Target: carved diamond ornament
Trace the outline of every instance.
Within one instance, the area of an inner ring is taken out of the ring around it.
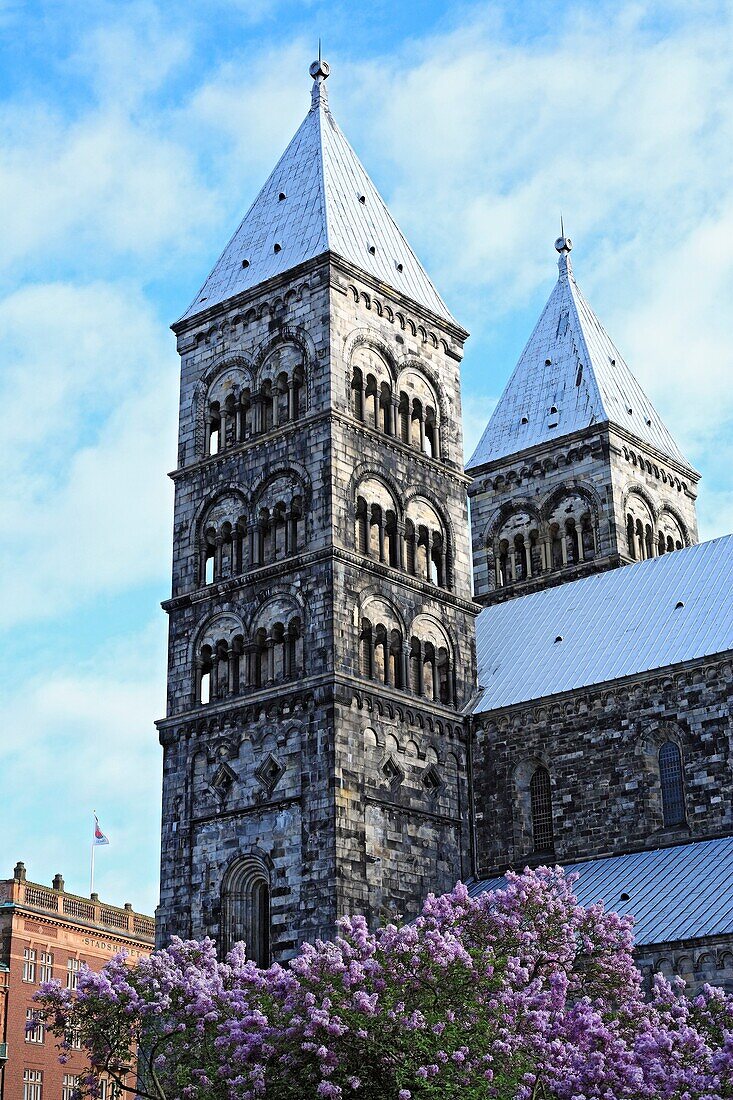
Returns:
[[[404,780],[405,774],[403,770],[392,755],[388,755],[382,766],[382,772],[391,788],[394,789],[400,785]]]
[[[423,774],[422,781],[427,792],[431,795],[437,795],[444,785],[443,779],[437,769],[434,765],[430,765]]]
[[[217,769],[211,782],[211,786],[220,798],[224,799],[228,794],[233,784],[236,777],[232,769],[225,763],[221,763]]]
[[[285,768],[272,753],[268,753],[255,771],[255,777],[264,789],[269,793],[274,789],[283,773]]]

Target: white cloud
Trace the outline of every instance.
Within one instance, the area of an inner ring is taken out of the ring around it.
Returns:
[[[167,332],[138,292],[110,286],[47,285],[23,289],[0,304],[0,318],[9,365],[0,394],[0,432],[4,441],[3,466],[6,474],[0,486],[0,507],[6,520],[0,544],[7,562],[22,562],[22,568],[3,569],[0,590],[6,625],[38,615],[51,615],[104,593],[110,594],[165,575],[167,564],[164,548],[170,539],[171,493],[166,471],[175,465],[176,356]]]
[[[158,865],[156,856],[160,814],[161,753],[152,721],[162,714],[165,652],[163,624],[157,616],[154,624],[84,661],[73,650],[55,661],[55,670],[20,680],[4,706],[3,723],[9,734],[4,743],[3,772],[7,793],[12,792],[13,814],[3,814],[3,836],[7,875],[16,859],[25,860],[29,879],[49,882],[57,870],[65,875],[67,889],[83,894],[88,892],[92,810],[96,809],[112,844],[97,855],[96,888],[102,898],[118,905],[127,900],[142,911],[152,912],[158,898]]]

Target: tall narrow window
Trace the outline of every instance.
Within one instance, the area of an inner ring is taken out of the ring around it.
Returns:
[[[222,919],[221,958],[239,941],[245,942],[247,955],[260,967],[268,967],[270,963],[270,889],[269,876],[264,865],[260,860],[251,857],[235,861],[227,873],[222,888]]]
[[[550,775],[546,768],[540,766],[535,770],[530,782],[530,791],[533,837],[535,851],[551,851],[554,845],[552,814],[552,801]]]
[[[33,1044],[43,1044],[45,1036],[45,1029],[43,1023],[39,1020],[38,1011],[32,1008],[27,1008],[26,1015],[25,1042]]]
[[[67,964],[67,973],[66,988],[74,991],[77,987],[79,973],[81,965],[81,960],[74,958],[69,958]]]
[[[42,1100],[43,1074],[41,1070],[28,1069],[24,1069],[23,1074],[23,1100]]]
[[[62,1086],[62,1100],[74,1100],[78,1094],[80,1080],[79,1076],[70,1074],[64,1074]]]
[[[686,819],[685,810],[681,753],[679,747],[674,742],[665,742],[659,750],[659,766],[664,826],[669,827],[684,823]]]
[[[41,983],[51,981],[53,978],[53,953],[42,952],[40,958],[40,965],[39,980]]]
[[[23,981],[33,983],[35,983],[36,977],[36,962],[37,956],[36,949],[28,948],[24,948],[23,955]]]

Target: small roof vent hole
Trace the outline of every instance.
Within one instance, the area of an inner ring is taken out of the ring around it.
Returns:
[[[281,191],[278,196],[278,201],[283,202],[287,197],[285,192]]]
[[[650,426],[651,428],[652,422],[651,418],[647,418],[646,421],[647,426]]]
[[[274,246],[274,253],[278,253],[282,251],[282,245],[279,243],[275,243]]]
[[[369,253],[374,256],[376,253],[376,246],[374,245],[370,245],[369,248]]]
[[[634,414],[633,413],[633,411],[631,407],[628,407],[627,409],[627,413],[630,415]]]
[[[678,601],[675,606],[675,610],[684,608],[684,601]]]
[[[615,366],[616,365],[616,361],[615,358],[610,358],[610,361],[611,365]]]
[[[578,387],[581,385],[583,374],[583,367],[584,366],[580,365],[577,372],[575,382],[575,386]]]
[[[620,895],[620,900],[623,901],[629,901],[630,899],[630,894],[626,892],[622,892]]]
[[[550,358],[546,358],[545,363],[547,366],[551,365],[552,361]]]
[[[564,640],[562,635],[557,635],[554,641],[555,644],[560,643]]]
[[[403,272],[404,268],[402,263],[398,262],[396,265],[396,268],[399,273]]]
[[[554,404],[550,409],[550,414],[557,414],[558,411],[556,406]]]
[[[359,195],[359,201],[362,205],[366,204],[366,197],[364,194],[360,194],[362,195]]]
[[[247,259],[243,259],[242,262],[242,268],[245,269],[249,267],[251,262]]]
[[[522,416],[521,419],[521,424],[524,425],[528,424],[529,421],[527,416]]]

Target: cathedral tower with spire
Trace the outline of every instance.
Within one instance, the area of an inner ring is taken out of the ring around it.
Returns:
[[[649,558],[698,542],[695,503],[699,475],[690,465],[584,297],[574,277],[570,256],[572,242],[564,235],[554,243],[559,255],[559,278],[466,469],[472,479],[470,489],[475,596],[486,605],[624,564]]]
[[[185,315],[174,325],[181,361],[178,465],[176,469],[172,596],[164,605],[169,616],[168,715],[157,724],[164,753],[161,898],[157,937],[212,935],[222,951],[242,938],[260,964],[290,956],[300,941],[331,934],[338,914],[360,911],[376,922],[386,915],[414,915],[429,889],[445,890],[470,873],[466,731],[462,713],[475,687],[475,659],[465,475],[463,471],[459,369],[465,338],[334,120],[327,99],[328,64],[313,63],[311,109]]]

